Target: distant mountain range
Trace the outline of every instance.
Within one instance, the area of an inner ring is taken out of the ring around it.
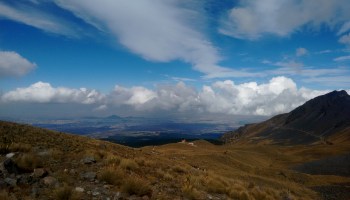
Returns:
[[[252,124],[248,124],[234,131],[228,132],[223,135],[222,138],[225,142],[242,143],[278,144],[289,145],[308,144],[323,143],[332,144],[337,143],[350,142],[350,96],[343,90],[341,91],[334,91],[310,100],[288,113],[278,115],[270,119],[260,123]]]

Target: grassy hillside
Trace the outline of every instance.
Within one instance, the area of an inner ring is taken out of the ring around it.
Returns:
[[[347,189],[350,182],[350,178],[336,175],[312,175],[298,172],[290,169],[306,162],[343,154],[350,151],[350,145],[322,145],[290,147],[285,147],[265,145],[228,145],[216,146],[205,141],[195,141],[193,145],[186,143],[176,143],[153,147],[131,148],[112,143],[69,134],[55,132],[24,125],[6,122],[0,122],[0,166],[0,199],[131,199],[269,199],[322,199],[330,187],[338,187],[340,192],[328,193],[339,199],[348,199],[350,193]],[[9,173],[4,165],[9,159],[4,156],[11,152],[16,152],[11,159],[17,168],[17,172]]]

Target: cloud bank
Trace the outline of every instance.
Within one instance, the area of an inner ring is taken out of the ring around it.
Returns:
[[[223,21],[220,30],[219,28],[220,33],[237,38],[242,39],[256,40],[265,35],[274,35],[282,37],[285,37],[301,29],[306,26],[313,29],[319,29],[323,25],[333,29],[340,27],[337,34],[340,35],[350,30],[350,26],[349,22],[350,18],[350,5],[347,0],[283,0],[261,0],[257,1],[251,0],[241,0],[238,6],[231,9]]]
[[[103,95],[99,93],[95,90],[89,90],[85,88],[73,89],[62,87],[53,88],[49,83],[40,82],[36,82],[38,83],[33,84],[26,88],[18,88],[15,90],[3,94],[1,98],[3,102],[19,102],[42,103],[72,103],[91,104],[98,103],[103,99]]]
[[[0,51],[0,78],[9,77],[17,77],[22,76],[28,73],[36,67],[36,64],[29,61],[28,60],[17,53],[12,51]]]
[[[308,100],[329,91],[321,91],[304,88],[298,88],[295,82],[291,79],[283,76],[273,78],[265,83],[259,84],[255,82],[249,82],[240,84],[236,84],[230,80],[215,82],[209,85],[203,85],[200,90],[181,82],[174,85],[160,85],[153,89],[137,86],[128,88],[117,85],[112,91],[107,94],[102,94],[95,90],[83,88],[79,89],[66,88],[62,87],[53,87],[48,83],[38,82],[26,88],[20,88],[6,93],[1,96],[1,100],[2,104],[11,103],[68,103],[88,104],[96,106],[92,112],[102,112],[110,109],[127,108],[139,112],[162,112],[209,113],[239,115],[273,115],[281,113],[288,112]]]

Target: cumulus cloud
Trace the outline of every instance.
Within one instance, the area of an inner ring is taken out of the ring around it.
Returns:
[[[296,51],[296,56],[300,57],[308,54],[308,50],[304,48],[300,47],[301,48],[297,48]]]
[[[216,72],[227,71],[228,69],[216,65],[221,59],[217,49],[211,43],[198,29],[200,18],[195,9],[187,9],[184,2],[174,1],[152,0],[145,0],[136,2],[125,0],[118,0],[114,1],[104,0],[99,1],[89,0],[72,1],[66,0],[56,0],[57,5],[72,12],[78,17],[90,24],[103,31],[110,34],[115,38],[124,46],[132,52],[141,56],[145,59],[154,61],[165,62],[176,60],[180,60],[192,64],[194,69],[206,74],[210,74]]]
[[[2,95],[1,100],[5,102],[22,102],[45,103],[71,103],[92,104],[97,103],[101,101],[104,97],[104,96],[95,90],[89,90],[85,88],[75,89],[68,88],[62,87],[58,87],[56,88],[51,86],[51,84],[43,82],[38,82],[33,84],[26,88],[17,88],[16,90],[10,91]]]
[[[46,12],[47,8],[43,7],[43,8],[40,7],[40,3],[37,1],[19,1],[8,3],[4,2],[0,2],[0,18],[5,18],[19,22],[42,30],[48,32],[67,36],[72,37],[78,37],[78,33],[76,32],[77,28],[70,22],[60,17],[58,17],[49,12]]]
[[[127,88],[120,86],[117,85],[112,92],[108,95],[108,102],[114,105],[127,105],[134,106],[135,108],[146,103],[156,97],[156,96],[155,92],[146,88],[138,86],[130,88]]]
[[[298,106],[310,99],[330,91],[321,91],[304,88],[298,88],[295,82],[291,79],[283,76],[273,78],[265,83],[250,82],[237,84],[230,80],[220,81],[215,82],[209,85],[203,85],[201,89],[197,89],[182,82],[172,85],[159,85],[153,89],[149,89],[141,86],[129,87],[116,86],[112,91],[107,94],[101,94],[94,90],[90,90],[83,88],[79,89],[75,89],[59,87],[55,88],[48,83],[38,82],[26,88],[21,88],[5,93],[1,98],[3,103],[10,102],[52,103],[50,102],[65,103],[94,104],[95,108],[94,111],[101,112],[111,109],[132,109],[129,111],[146,112],[160,112],[185,113],[190,114],[196,113],[242,115],[273,115],[288,112]]]
[[[325,25],[332,29],[339,27],[341,25],[339,32],[341,33],[348,29],[348,22],[350,19],[350,13],[347,11],[350,10],[350,5],[347,0],[293,0],[287,0],[283,1],[277,0],[261,0],[257,1],[251,0],[241,0],[239,5],[229,10],[228,14],[222,22],[221,28],[219,29],[220,33],[231,36],[236,38],[253,40],[258,39],[264,35],[269,34],[284,37],[289,35],[297,31],[306,26],[317,29],[322,25]]]
[[[0,78],[7,77],[17,77],[25,75],[36,67],[36,64],[29,61],[17,53],[12,51],[0,51]]]

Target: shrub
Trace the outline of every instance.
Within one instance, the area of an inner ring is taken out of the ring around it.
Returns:
[[[106,182],[107,184],[116,185],[120,185],[125,176],[124,172],[121,170],[110,167],[108,168],[102,169],[98,176],[98,179],[103,182]]]
[[[201,195],[199,191],[192,185],[188,184],[186,184],[182,187],[182,191],[185,197],[189,199],[201,199]]]
[[[14,143],[10,145],[9,150],[12,152],[30,152],[32,148],[31,145],[27,144],[19,143]]]
[[[122,159],[120,162],[119,166],[123,169],[130,170],[134,170],[138,168],[139,167],[137,163],[133,160],[129,159]]]
[[[74,192],[71,187],[67,186],[63,186],[63,187],[58,188],[54,191],[54,195],[55,199],[60,200],[71,200],[75,198],[73,198],[74,196]]]
[[[3,200],[11,200],[14,199],[10,197],[8,193],[9,192],[4,191],[0,191],[0,199]]]
[[[119,165],[121,161],[120,157],[113,155],[109,155],[106,157],[105,164],[110,165]]]
[[[122,190],[127,193],[131,195],[139,195],[137,196],[151,195],[152,191],[149,183],[139,178],[135,177],[129,177],[124,183],[122,186]]]
[[[172,168],[174,172],[179,173],[186,173],[186,170],[182,167],[178,165],[177,165]]]
[[[223,181],[221,180],[216,179],[212,178],[210,179],[209,180],[206,185],[208,193],[209,192],[224,194],[227,193],[227,190],[225,185]]]
[[[53,194],[54,194],[54,199],[61,200],[76,200],[81,199],[79,195],[75,192],[74,192],[72,188],[66,185],[62,187],[56,189]]]
[[[32,153],[27,153],[20,155],[15,161],[19,168],[25,171],[33,171],[35,168],[42,167],[42,162],[40,158],[36,155]]]

